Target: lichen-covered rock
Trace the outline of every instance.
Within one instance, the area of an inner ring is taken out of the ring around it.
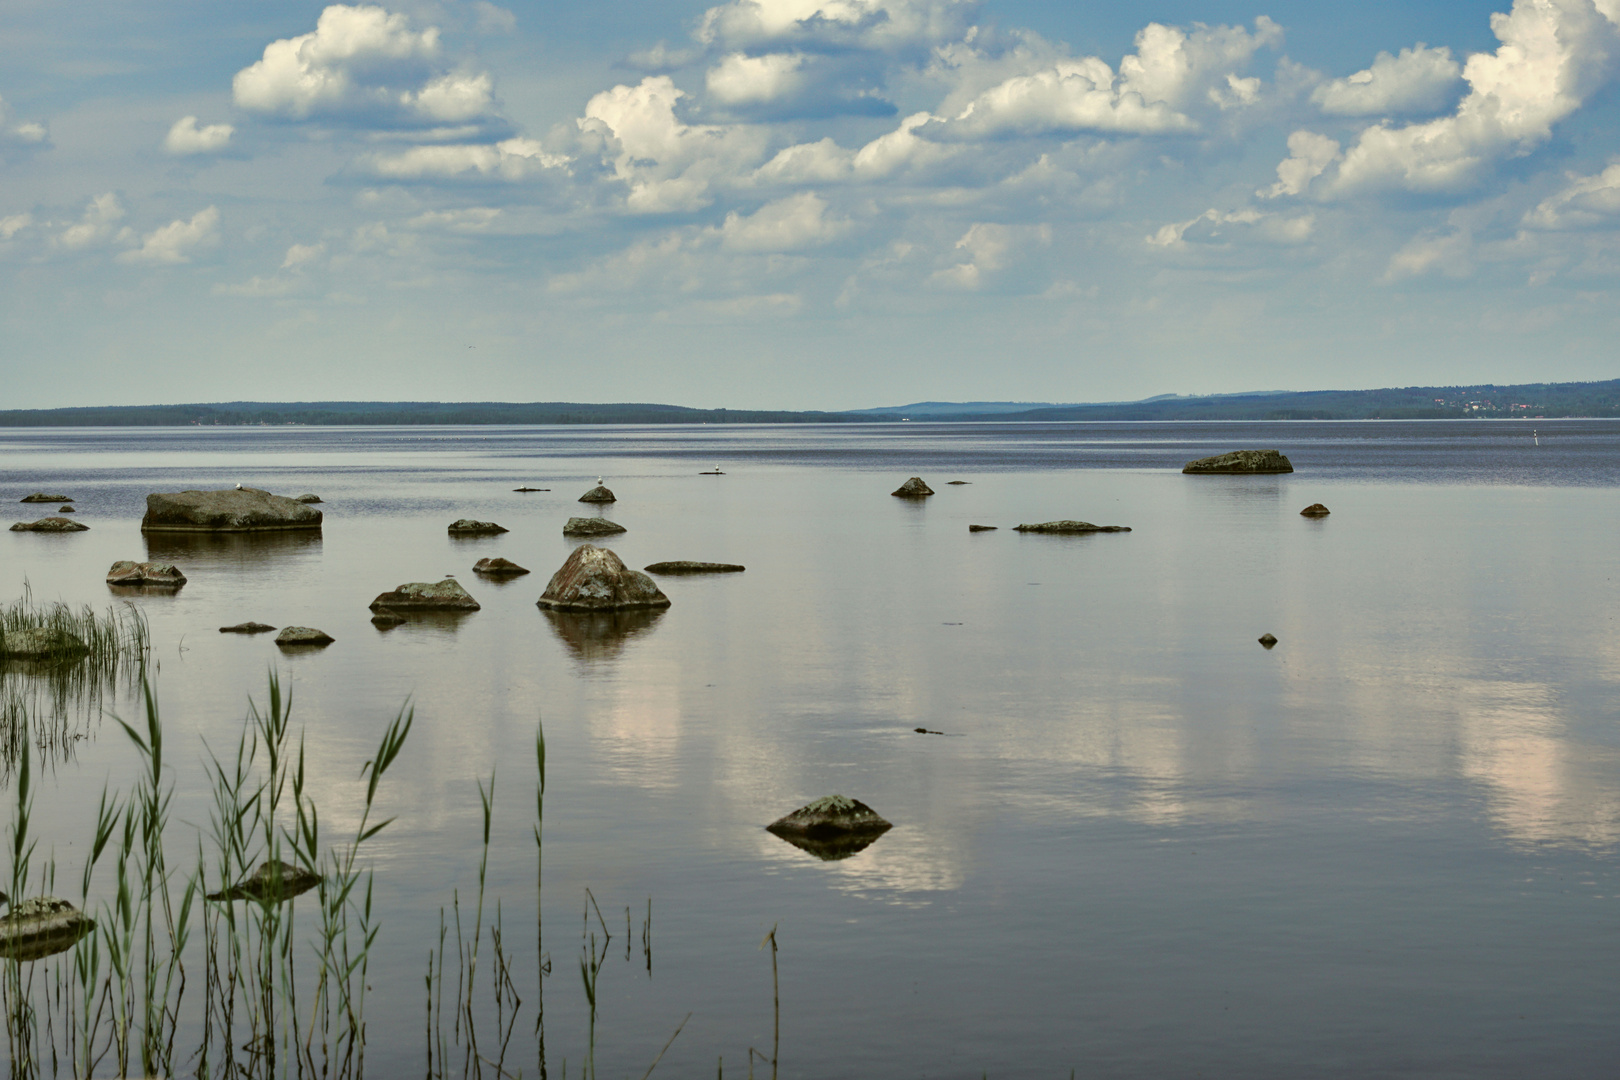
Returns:
[[[302,868],[293,866],[279,860],[270,860],[261,864],[254,873],[237,884],[206,895],[209,901],[231,901],[245,899],[273,903],[285,902],[319,884],[320,876]]]
[[[551,579],[537,603],[542,608],[559,611],[596,612],[668,607],[671,601],[646,574],[627,568],[613,551],[583,543],[572,553]]]
[[[971,532],[996,531],[999,527],[979,524],[970,524],[967,529]]]
[[[1260,450],[1242,450],[1196,460],[1187,463],[1181,471],[1186,474],[1265,474],[1290,473],[1294,470],[1288,458],[1275,449]]]
[[[892,493],[893,496],[905,498],[920,498],[936,494],[920,477],[912,477]]]
[[[21,962],[36,960],[65,951],[94,929],[95,923],[68,901],[53,896],[42,896],[16,903],[4,917],[0,917],[0,957]]]
[[[138,562],[127,560],[121,560],[113,563],[106,578],[107,584],[117,586],[136,586],[178,588],[188,582],[185,576],[174,564],[158,562]]]
[[[78,522],[62,517],[49,517],[30,522],[17,522],[10,527],[10,531],[23,531],[57,533],[88,531],[89,527]]]
[[[323,647],[334,642],[334,638],[319,629],[295,626],[290,626],[281,630],[274,641],[278,647]]]
[[[617,501],[614,493],[604,485],[598,485],[580,497],[578,501],[586,503],[611,503]]]
[[[1328,516],[1331,512],[1324,504],[1318,503],[1314,503],[1301,511],[1301,516],[1314,517],[1323,517]]]
[[[454,578],[446,578],[436,583],[405,583],[390,592],[379,594],[370,605],[370,610],[417,611],[478,611],[481,606]]]
[[[817,800],[786,815],[767,826],[768,831],[779,835],[794,834],[814,836],[824,836],[850,834],[877,834],[888,830],[893,826],[861,801],[835,794]]]
[[[323,513],[293,499],[252,488],[149,494],[141,527],[143,532],[240,532],[321,529]]]
[[[304,504],[319,504],[324,501],[317,495],[311,493],[307,493],[296,497],[295,501]]]
[[[604,518],[592,518],[570,517],[563,528],[563,536],[596,536],[611,535],[626,532],[627,528]]]
[[[219,632],[224,633],[249,634],[250,635],[273,631],[276,627],[266,624],[251,621],[229,626],[219,627]]]
[[[510,531],[496,523],[492,522],[469,519],[458,519],[447,528],[450,535],[491,535],[505,533]]]
[[[484,558],[477,561],[472,569],[477,573],[493,576],[518,576],[530,573],[529,569],[504,558]]]
[[[61,503],[73,501],[73,497],[37,492],[21,498],[20,503]]]
[[[645,571],[650,573],[674,575],[685,574],[726,573],[745,571],[745,565],[737,564],[676,560],[656,563],[644,567]]]
[[[1088,522],[1075,520],[1058,520],[1035,524],[1022,524],[1015,526],[1015,531],[1034,533],[1061,534],[1075,534],[1103,532],[1108,533],[1132,531],[1130,527],[1113,525],[1109,526],[1100,526]]]
[[[89,649],[84,641],[72,633],[49,626],[0,631],[0,659],[29,660],[70,660],[80,658],[88,653]]]

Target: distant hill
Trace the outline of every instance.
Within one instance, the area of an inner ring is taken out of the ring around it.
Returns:
[[[1620,417],[1620,379],[1606,381],[1289,392],[1275,391],[1199,396],[1162,395],[1134,402],[1071,404],[1000,402],[925,402],[842,412],[708,409],[646,403],[362,402],[230,403],[62,408],[0,411],[0,427],[45,426],[332,425],[489,425],[821,423],[873,423],[908,419],[934,422],[1009,421],[1136,421],[1410,419]]]

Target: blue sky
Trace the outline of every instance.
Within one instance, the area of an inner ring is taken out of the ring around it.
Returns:
[[[1620,214],[1620,0],[1340,4],[1177,0],[1156,5],[918,0],[605,0],[592,4],[444,2],[233,7],[209,3],[6,0],[0,21],[0,407],[250,399],[631,400],[732,407],[845,408],[928,400],[1117,401],[1156,394],[1613,377]]]

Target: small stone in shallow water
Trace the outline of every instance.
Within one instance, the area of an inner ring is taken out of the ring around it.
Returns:
[[[546,489],[526,486],[513,489],[516,492],[523,493],[544,492],[548,492],[552,489]]]
[[[220,633],[255,634],[273,631],[276,627],[266,624],[251,621],[229,626],[223,626],[218,629]]]
[[[650,564],[643,569],[647,572],[661,574],[689,574],[742,572],[746,569],[744,565],[738,564],[676,560]]]
[[[578,501],[588,503],[611,503],[617,501],[613,491],[602,485],[598,485],[580,497]]]
[[[570,517],[562,530],[564,536],[594,536],[611,535],[626,532],[626,528],[605,518],[592,518]]]
[[[0,957],[21,962],[32,961],[65,951],[95,928],[95,923],[68,901],[55,897],[43,896],[15,903],[8,914],[0,918]]]
[[[317,495],[311,493],[307,493],[296,497],[295,501],[305,504],[319,504],[324,501]]]
[[[1182,472],[1186,474],[1264,474],[1291,473],[1295,470],[1287,457],[1274,449],[1260,450],[1242,450],[1191,461],[1184,466]]]
[[[384,609],[393,610],[478,611],[482,606],[456,581],[449,576],[437,583],[404,583],[391,592],[379,594],[369,606],[375,612]]]
[[[506,559],[502,558],[485,558],[479,560],[473,567],[474,572],[494,576],[517,576],[531,573],[528,569]]]
[[[305,627],[289,626],[280,631],[274,643],[282,648],[307,646],[314,647],[324,647],[334,642],[334,638],[319,629]]]
[[[63,505],[58,508],[58,513],[75,513],[76,509],[70,505]]]
[[[1275,636],[1268,632],[1257,639],[1260,644],[1268,650],[1272,648],[1279,642]]]
[[[893,826],[863,803],[840,795],[832,795],[809,804],[767,826],[767,831],[824,861],[834,861],[847,858],[865,849]]]
[[[996,531],[999,527],[979,524],[970,524],[968,528],[970,532],[992,531]]]
[[[89,527],[75,521],[61,517],[46,517],[30,523],[24,522],[17,522],[10,527],[11,531],[27,531],[53,533],[88,531]]]
[[[244,899],[276,903],[284,902],[312,888],[320,882],[321,876],[276,860],[263,863],[252,875],[235,885],[207,895],[209,901],[230,901]]]
[[[936,494],[920,477],[912,477],[890,494],[894,496],[904,498],[922,498]]]
[[[61,503],[73,501],[73,497],[36,492],[21,499],[20,503]]]
[[[470,519],[459,519],[448,526],[448,532],[452,535],[491,535],[505,533],[510,531],[494,522],[481,521]]]
[[[388,629],[402,624],[407,621],[404,617],[395,612],[384,609],[376,611],[370,621],[380,629]]]
[[[106,579],[108,585],[119,586],[140,586],[178,589],[188,581],[185,575],[174,564],[155,562],[137,562],[129,560],[120,560],[112,564]]]
[[[1324,504],[1316,503],[1307,507],[1300,512],[1301,516],[1314,517],[1321,517],[1328,516],[1331,512]]]
[[[1111,533],[1132,531],[1128,526],[1099,526],[1088,522],[1075,520],[1057,520],[1036,524],[1021,524],[1015,527],[1015,531],[1034,533],[1063,534],[1077,534],[1103,532]]]
[[[971,482],[956,480],[948,482],[946,483],[950,486],[961,486],[970,484]]]

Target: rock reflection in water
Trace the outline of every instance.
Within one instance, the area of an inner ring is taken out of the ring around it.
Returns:
[[[67,901],[54,897],[44,896],[17,903],[8,914],[0,918],[0,957],[20,962],[34,961],[66,951],[94,929],[95,923]]]
[[[316,555],[322,550],[322,534],[317,530],[284,530],[276,531],[222,533],[192,532],[159,532],[143,533],[149,561],[173,561],[183,564],[239,564],[263,562],[288,555]]]
[[[780,839],[812,855],[822,861],[837,861],[847,859],[865,850],[878,840],[887,831],[852,833],[838,833],[818,835],[780,831],[768,826],[767,830]]]
[[[387,615],[397,616],[401,621],[397,623],[388,620],[386,626],[374,619],[373,623],[381,628],[395,626],[433,631],[453,635],[474,612],[466,611],[445,611],[435,610],[415,611],[408,609],[389,609],[385,610]]]
[[[557,635],[577,658],[587,662],[607,661],[617,658],[627,641],[649,632],[663,615],[665,609],[636,609],[618,612],[588,613],[560,612],[541,608],[541,612]]]

